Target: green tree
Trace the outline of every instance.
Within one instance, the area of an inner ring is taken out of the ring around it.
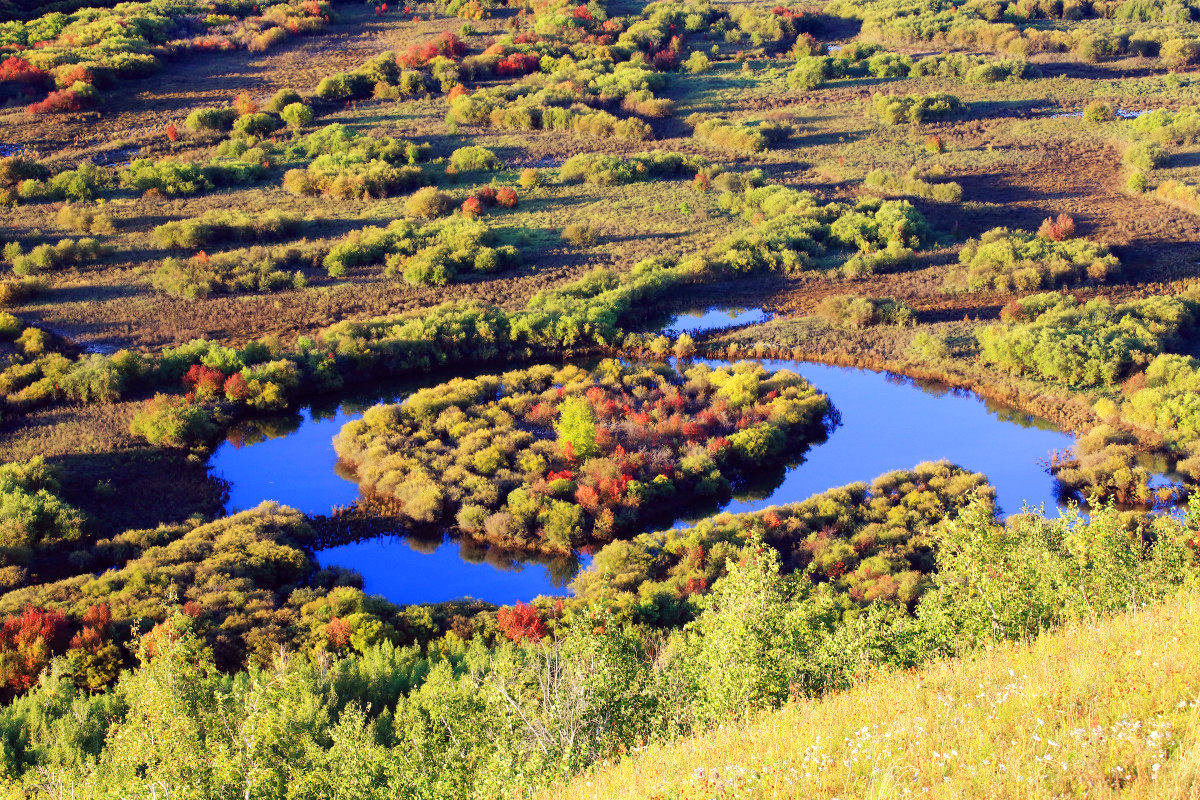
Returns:
[[[597,434],[597,417],[590,403],[584,397],[574,396],[565,399],[558,405],[559,419],[555,427],[561,445],[570,445],[578,458],[585,459],[595,455],[599,452],[596,440]]]

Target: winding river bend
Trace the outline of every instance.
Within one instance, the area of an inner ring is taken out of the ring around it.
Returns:
[[[840,424],[825,443],[810,448],[802,462],[762,477],[758,485],[733,498],[722,510],[738,513],[801,500],[822,491],[928,461],[946,459],[986,475],[995,488],[1002,513],[1011,515],[1027,505],[1052,511],[1057,504],[1054,481],[1042,465],[1051,451],[1070,449],[1074,437],[1015,409],[985,401],[970,392],[918,385],[909,379],[872,371],[785,360],[761,360],[769,369],[793,369],[828,396],[840,415]],[[325,514],[358,498],[357,484],[338,471],[332,438],[346,422],[358,418],[371,404],[401,400],[414,387],[385,387],[326,407],[308,407],[272,426],[259,423],[254,434],[222,443],[211,459],[212,470],[230,483],[229,511],[242,510],[272,499],[310,514]],[[365,590],[398,603],[436,602],[470,596],[500,604],[529,599],[540,594],[561,594],[585,558],[552,563],[512,562],[487,549],[451,541],[420,541],[396,534],[319,551],[321,565],[349,567],[363,574]],[[716,328],[741,323],[747,311],[734,315],[715,309],[702,317]],[[692,332],[705,328],[689,326],[699,317],[691,314],[684,323]],[[678,331],[679,317],[665,327]]]

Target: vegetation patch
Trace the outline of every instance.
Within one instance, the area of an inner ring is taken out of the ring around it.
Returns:
[[[452,527],[468,535],[505,548],[565,552],[623,535],[667,509],[723,495],[749,470],[779,463],[799,447],[823,436],[830,404],[801,378],[785,370],[772,374],[751,362],[716,370],[699,365],[682,372],[663,366],[629,367],[608,361],[590,373],[575,367],[541,367],[450,383],[417,392],[402,404],[372,408],[361,421],[349,423],[334,442],[340,458],[353,468],[366,496],[414,522]]]

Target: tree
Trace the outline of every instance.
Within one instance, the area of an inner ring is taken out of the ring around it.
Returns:
[[[597,416],[591,405],[584,397],[574,396],[564,399],[559,405],[559,420],[555,427],[560,443],[565,448],[568,444],[577,458],[586,459],[597,454],[599,450],[596,440],[597,432]]]

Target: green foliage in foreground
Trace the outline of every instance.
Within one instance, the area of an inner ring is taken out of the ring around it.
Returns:
[[[314,664],[295,656],[278,658],[271,667],[226,677],[218,672],[187,615],[177,615],[142,641],[139,668],[124,674],[114,689],[92,697],[79,692],[53,667],[32,693],[0,711],[5,773],[17,789],[61,785],[81,797],[125,797],[159,791],[186,798],[495,798],[521,796],[638,742],[667,739],[778,705],[793,693],[812,695],[839,689],[881,670],[912,667],[935,655],[961,653],[989,642],[1030,636],[1068,621],[1132,609],[1171,595],[1196,573],[1195,555],[1184,541],[1194,530],[1172,519],[1157,519],[1148,538],[1129,534],[1113,512],[1101,511],[1088,522],[1023,515],[997,525],[986,506],[974,505],[941,533],[935,582],[910,616],[894,606],[877,605],[854,617],[839,618],[829,593],[802,576],[783,577],[774,550],[754,540],[718,581],[695,622],[661,640],[602,616],[582,613],[564,623],[555,637],[489,648],[448,638],[443,646],[423,652],[382,643],[357,656]]]

